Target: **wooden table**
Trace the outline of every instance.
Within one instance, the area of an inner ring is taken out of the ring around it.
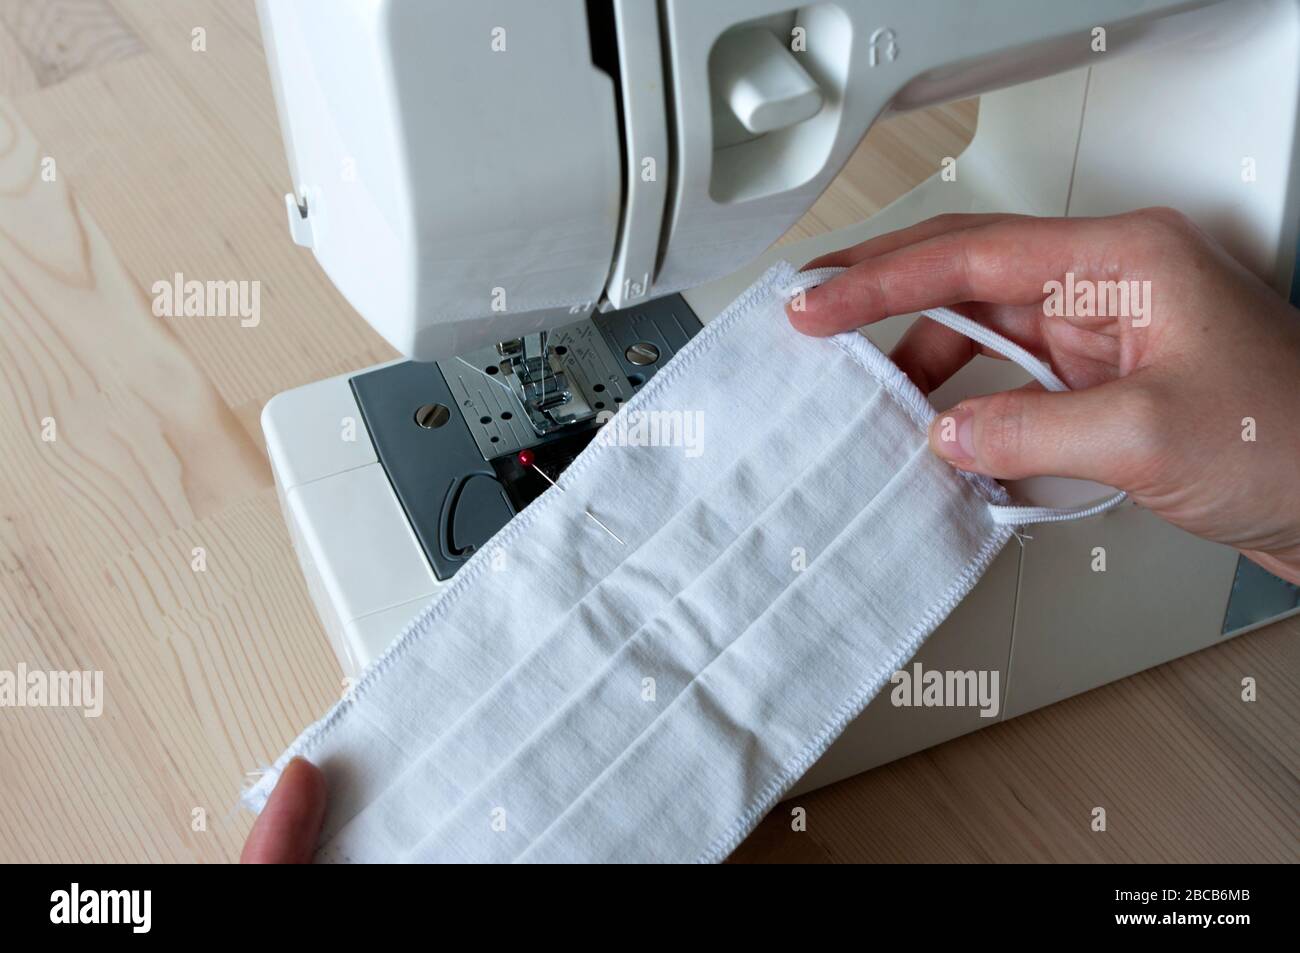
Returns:
[[[272,758],[342,691],[341,676],[314,614],[282,522],[257,420],[263,403],[280,390],[394,357],[287,234],[282,197],[290,185],[251,0],[0,0],[0,632],[0,669],[101,670],[107,699],[98,719],[68,709],[0,708],[0,860],[119,861],[230,860],[237,855],[251,820],[233,807],[243,777]],[[736,855],[750,860],[1293,860],[1300,856],[1296,834],[1300,648],[1290,621],[800,798],[809,830],[789,831],[789,805],[777,809]],[[791,234],[809,234],[865,217],[922,178],[969,139],[975,107],[965,104],[902,119],[875,132],[836,184]],[[155,317],[152,287],[176,277],[261,282],[261,322],[244,328],[238,318]],[[1248,705],[1237,698],[1243,673],[1259,679],[1259,701]],[[1109,831],[1092,834],[1089,811],[1099,803],[1108,808]]]

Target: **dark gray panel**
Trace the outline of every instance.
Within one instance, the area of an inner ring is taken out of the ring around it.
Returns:
[[[1239,559],[1224,620],[1222,631],[1224,635],[1243,628],[1261,623],[1293,610],[1300,606],[1300,588],[1271,574],[1242,555]]]
[[[435,364],[408,362],[385,367],[351,378],[352,387],[378,457],[437,578],[445,580],[514,513],[503,488],[496,484],[494,467],[483,458],[456,407],[450,390]],[[442,427],[424,428],[416,420],[417,409],[432,402],[452,409]],[[482,511],[483,519],[457,518],[457,505],[473,483],[469,496]],[[490,481],[496,492],[493,502],[478,485],[478,480]]]
[[[406,362],[380,368],[351,378],[351,386],[377,454],[436,577],[446,581],[482,545],[549,485],[534,470],[519,465],[514,455],[524,447],[534,452],[536,465],[553,479],[579,454],[599,428],[594,419],[539,436],[533,432],[515,398],[474,368],[490,362],[490,349],[468,361],[457,358],[435,363]],[[682,297],[675,295],[641,306],[598,315],[563,328],[555,340],[566,349],[561,361],[596,409],[612,411],[650,379],[702,326]],[[659,357],[648,365],[634,365],[625,357],[627,348],[640,343],[653,344]],[[421,408],[430,408],[423,422],[437,426],[421,426],[416,417]],[[453,387],[444,372],[452,373]]]

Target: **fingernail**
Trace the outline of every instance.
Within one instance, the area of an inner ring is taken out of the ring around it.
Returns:
[[[937,454],[944,459],[956,464],[973,462],[975,456],[974,437],[974,414],[967,408],[959,406],[936,418],[932,426],[932,434],[931,443]]]
[[[786,311],[792,322],[798,324],[802,318],[806,316],[815,289],[805,289],[797,287],[786,302]]]

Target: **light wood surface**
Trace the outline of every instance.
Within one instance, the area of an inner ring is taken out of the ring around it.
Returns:
[[[0,608],[0,669],[102,670],[107,698],[99,719],[64,709],[0,709],[0,861],[222,861],[236,857],[251,820],[233,807],[244,774],[268,762],[342,691],[340,674],[313,612],[283,525],[257,422],[262,404],[280,390],[394,357],[287,235],[281,195],[290,187],[251,0],[0,0]],[[1295,860],[1300,660],[1294,621],[1273,627],[806,796],[807,832],[791,832],[788,804],[777,809],[736,855],[746,860]],[[975,112],[971,103],[898,119],[873,134],[837,182],[790,234],[812,234],[865,217],[923,178],[968,140]],[[235,318],[158,318],[151,311],[151,287],[180,273],[187,278],[261,281],[262,321],[247,329]],[[1249,706],[1237,698],[1243,674],[1259,679],[1260,699]],[[1109,832],[1089,831],[1090,809],[1107,805]],[[202,29],[206,50],[194,50],[194,30]]]

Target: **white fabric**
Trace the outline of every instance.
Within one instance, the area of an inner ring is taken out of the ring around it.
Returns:
[[[464,566],[441,598],[417,618],[340,704],[301,736],[244,798],[260,810],[289,757],[302,754],[325,770],[330,796],[319,861],[718,861],[728,854],[956,605],[1013,533],[989,508],[1008,503],[1002,487],[984,478],[959,474],[928,452],[925,427],[934,411],[904,375],[860,334],[815,340],[792,331],[782,308],[795,271],[781,263],[712,322],[622,409],[629,420],[652,411],[697,413],[702,426],[697,447],[628,446],[598,438],[559,479]]]
[[[947,307],[937,307],[920,312],[923,316],[948,327],[1018,364],[1045,389],[1052,392],[1064,392],[1070,389],[1047,364],[1022,347],[987,327]],[[1059,522],[1085,518],[1104,513],[1127,500],[1127,493],[1121,491],[1099,501],[1074,507],[1042,507],[991,504],[990,511],[994,521],[1004,525],[1015,526],[1041,522]],[[797,273],[787,291],[808,290],[834,277],[846,269],[840,267],[826,267]],[[920,391],[913,388],[900,388],[899,396],[927,425],[938,414]],[[882,361],[892,367],[892,362],[876,351]]]

